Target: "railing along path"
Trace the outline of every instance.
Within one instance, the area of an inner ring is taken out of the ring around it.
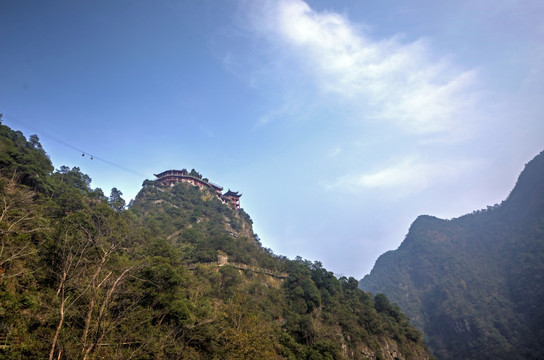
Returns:
[[[192,263],[186,265],[189,270],[194,270],[199,266],[210,267],[215,266],[219,267],[229,265],[235,268],[242,270],[249,270],[258,273],[263,273],[267,275],[283,279],[288,277],[287,273],[278,272],[273,270],[254,266],[241,263],[228,262],[221,264],[217,262],[208,262],[204,263]]]

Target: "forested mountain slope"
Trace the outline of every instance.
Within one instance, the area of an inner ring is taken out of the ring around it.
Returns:
[[[416,325],[423,330],[431,350],[439,359],[544,359],[544,151],[527,164],[510,196],[502,204],[448,221],[428,216],[421,216],[412,225],[406,238],[397,250],[385,253],[377,260],[373,271],[359,282],[362,289],[375,293],[385,293],[392,302],[397,303]]]
[[[131,207],[125,208],[121,192],[114,188],[107,198],[100,189],[90,189],[91,179],[76,167],[54,170],[36,136],[29,139],[0,123],[0,359],[385,359],[431,359],[422,341],[420,333],[409,325],[406,316],[383,295],[374,297],[358,289],[355,278],[337,278],[317,262],[287,259],[262,248],[253,232],[251,220],[246,213],[221,202],[215,193],[182,182],[168,188],[147,179]]]

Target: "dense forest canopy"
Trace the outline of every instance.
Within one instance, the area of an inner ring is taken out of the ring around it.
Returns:
[[[26,137],[0,124],[0,358],[5,359],[283,359],[421,359],[432,358],[423,343],[421,333],[410,325],[405,315],[382,294],[373,296],[359,289],[357,279],[343,277],[337,278],[319,263],[300,259],[290,260],[262,247],[253,231],[250,216],[221,202],[212,192],[184,183],[165,188],[147,179],[133,203],[126,207],[120,189],[114,188],[107,197],[102,190],[91,188],[91,178],[76,167],[54,169],[37,136]],[[228,260],[223,266],[218,266],[218,255]]]
[[[361,281],[361,287],[368,291],[384,293],[401,307],[418,327],[423,330],[433,353],[441,359],[539,359],[544,358],[544,266],[544,151],[526,165],[509,197],[501,204],[448,221],[429,216],[421,216],[413,223],[405,240],[397,250],[386,253],[378,259],[372,272]]]

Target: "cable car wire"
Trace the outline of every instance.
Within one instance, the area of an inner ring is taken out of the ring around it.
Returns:
[[[65,141],[34,127],[12,116],[7,116],[4,112],[2,119],[17,123],[35,132],[41,136],[76,151],[80,153],[84,156],[88,155],[92,161],[95,159],[109,165],[142,177],[146,178],[146,176],[136,171],[119,164],[113,162],[97,156],[79,148]]]

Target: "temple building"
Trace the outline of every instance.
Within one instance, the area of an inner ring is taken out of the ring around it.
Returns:
[[[181,170],[170,170],[164,171],[158,174],[154,174],[157,182],[164,186],[172,186],[176,183],[181,182],[186,182],[201,188],[207,188],[215,192],[222,201],[232,206],[236,209],[240,209],[240,198],[243,194],[238,194],[238,192],[234,192],[229,189],[225,194],[222,194],[223,187],[220,186],[202,178],[200,174],[193,170],[189,172],[185,169]]]
[[[243,194],[238,194],[238,192],[233,192],[229,189],[226,193],[221,196],[221,199],[227,203],[233,205],[235,209],[240,209],[240,198]]]
[[[190,173],[185,169],[181,170],[169,170],[162,172],[158,174],[153,174],[158,178],[155,180],[165,186],[172,186],[178,182],[187,182],[192,184],[201,188],[208,188],[216,192],[220,196],[223,189],[221,186],[215,184],[208,181],[200,176]]]

